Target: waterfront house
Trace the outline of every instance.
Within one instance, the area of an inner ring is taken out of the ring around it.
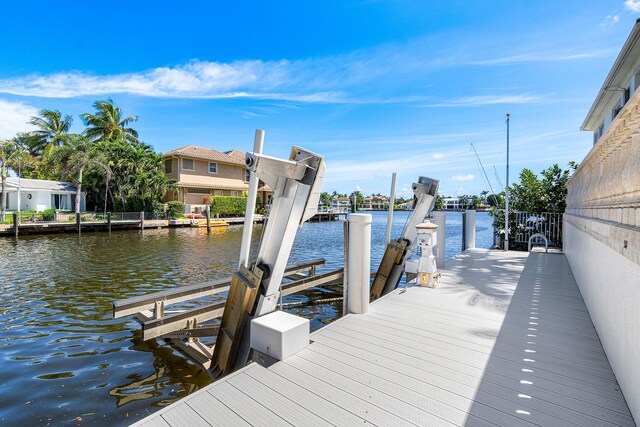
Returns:
[[[447,197],[449,198],[444,198],[442,199],[443,207],[444,210],[459,210],[460,208],[460,199],[456,197]]]
[[[67,210],[71,211],[75,209],[77,186],[71,182],[44,180],[9,177],[7,180],[7,186],[6,211],[42,211],[53,208],[60,210]],[[86,204],[86,193],[81,192],[80,210],[84,212]]]
[[[369,197],[364,197],[362,205],[360,208],[362,210],[388,210],[389,205],[389,201],[386,197],[382,196],[373,196]]]
[[[351,202],[349,197],[337,197],[332,199],[331,204],[331,208],[335,210],[346,211],[350,210]]]
[[[191,145],[169,151],[163,154],[165,171],[168,178],[176,180],[175,189],[168,192],[165,197],[165,201],[179,200],[185,203],[191,211],[201,211],[208,205],[211,198],[215,196],[244,196],[248,190],[249,173],[245,165],[245,153],[237,150],[222,152],[209,148]],[[263,204],[269,204],[272,192],[269,187],[261,183],[258,190],[258,200]]]
[[[563,225],[564,250],[598,335],[630,409],[636,420],[640,418],[640,317],[640,193],[640,20],[637,21],[597,95],[581,127],[585,131],[593,132],[593,146],[567,184],[568,193]]]

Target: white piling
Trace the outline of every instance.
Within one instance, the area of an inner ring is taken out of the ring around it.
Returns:
[[[348,260],[347,277],[348,313],[361,314],[368,312],[370,289],[370,262],[371,240],[371,232],[372,214],[351,214],[348,219],[349,225],[348,240]]]
[[[388,218],[386,234],[386,244],[388,245],[390,242],[391,231],[393,219],[394,205],[395,201],[396,175],[395,171],[392,175],[392,181],[391,185],[389,205],[388,212]]]
[[[250,177],[245,216],[243,232],[239,260],[239,267],[242,266],[247,267],[249,255],[255,208],[259,181],[256,175],[251,172]],[[254,146],[253,152],[257,154],[262,154],[265,130],[258,129],[255,131]]]
[[[465,249],[475,248],[476,238],[476,210],[466,210],[466,219],[465,217],[466,224]]]
[[[444,267],[445,261],[445,247],[446,225],[446,213],[442,211],[437,211],[432,213],[434,222],[438,227],[437,239],[436,252],[436,263],[437,267]]]

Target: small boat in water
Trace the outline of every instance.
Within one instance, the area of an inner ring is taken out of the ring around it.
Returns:
[[[210,226],[213,227],[225,227],[230,226],[228,225],[230,224],[223,220],[211,220],[210,222]],[[207,221],[205,220],[196,220],[198,221],[192,223],[191,226],[196,227],[207,227]]]

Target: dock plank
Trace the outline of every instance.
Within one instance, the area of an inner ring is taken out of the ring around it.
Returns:
[[[205,393],[196,393],[144,420],[149,425],[200,425],[195,414],[184,414],[188,409],[212,424],[218,411],[207,406],[207,399],[212,398],[227,411],[220,415],[227,425],[234,425],[234,419],[253,425],[353,425],[367,423],[376,425],[541,426],[635,426],[634,422],[611,369],[564,255],[556,254],[469,250],[449,261],[437,289],[413,287],[398,290],[374,302],[367,314],[345,316],[311,335],[312,343],[305,349],[284,361],[265,367],[254,364],[205,388]]]

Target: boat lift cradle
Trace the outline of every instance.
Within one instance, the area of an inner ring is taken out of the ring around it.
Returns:
[[[289,160],[285,160],[247,152],[246,165],[257,177],[273,189],[273,198],[269,216],[266,223],[255,263],[248,269],[243,266],[233,275],[213,354],[210,373],[216,378],[227,374],[245,365],[249,359],[250,349],[249,344],[250,320],[272,312],[276,309],[282,281],[285,275],[286,264],[290,254],[298,227],[316,214],[325,168],[323,157],[299,147],[293,147]]]
[[[420,176],[417,183],[413,183],[412,188],[414,195],[412,212],[407,222],[402,236],[396,240],[389,241],[371,287],[370,297],[372,301],[394,290],[398,285],[405,267],[406,260],[410,257],[417,240],[416,226],[424,221],[434,207],[439,181]]]

